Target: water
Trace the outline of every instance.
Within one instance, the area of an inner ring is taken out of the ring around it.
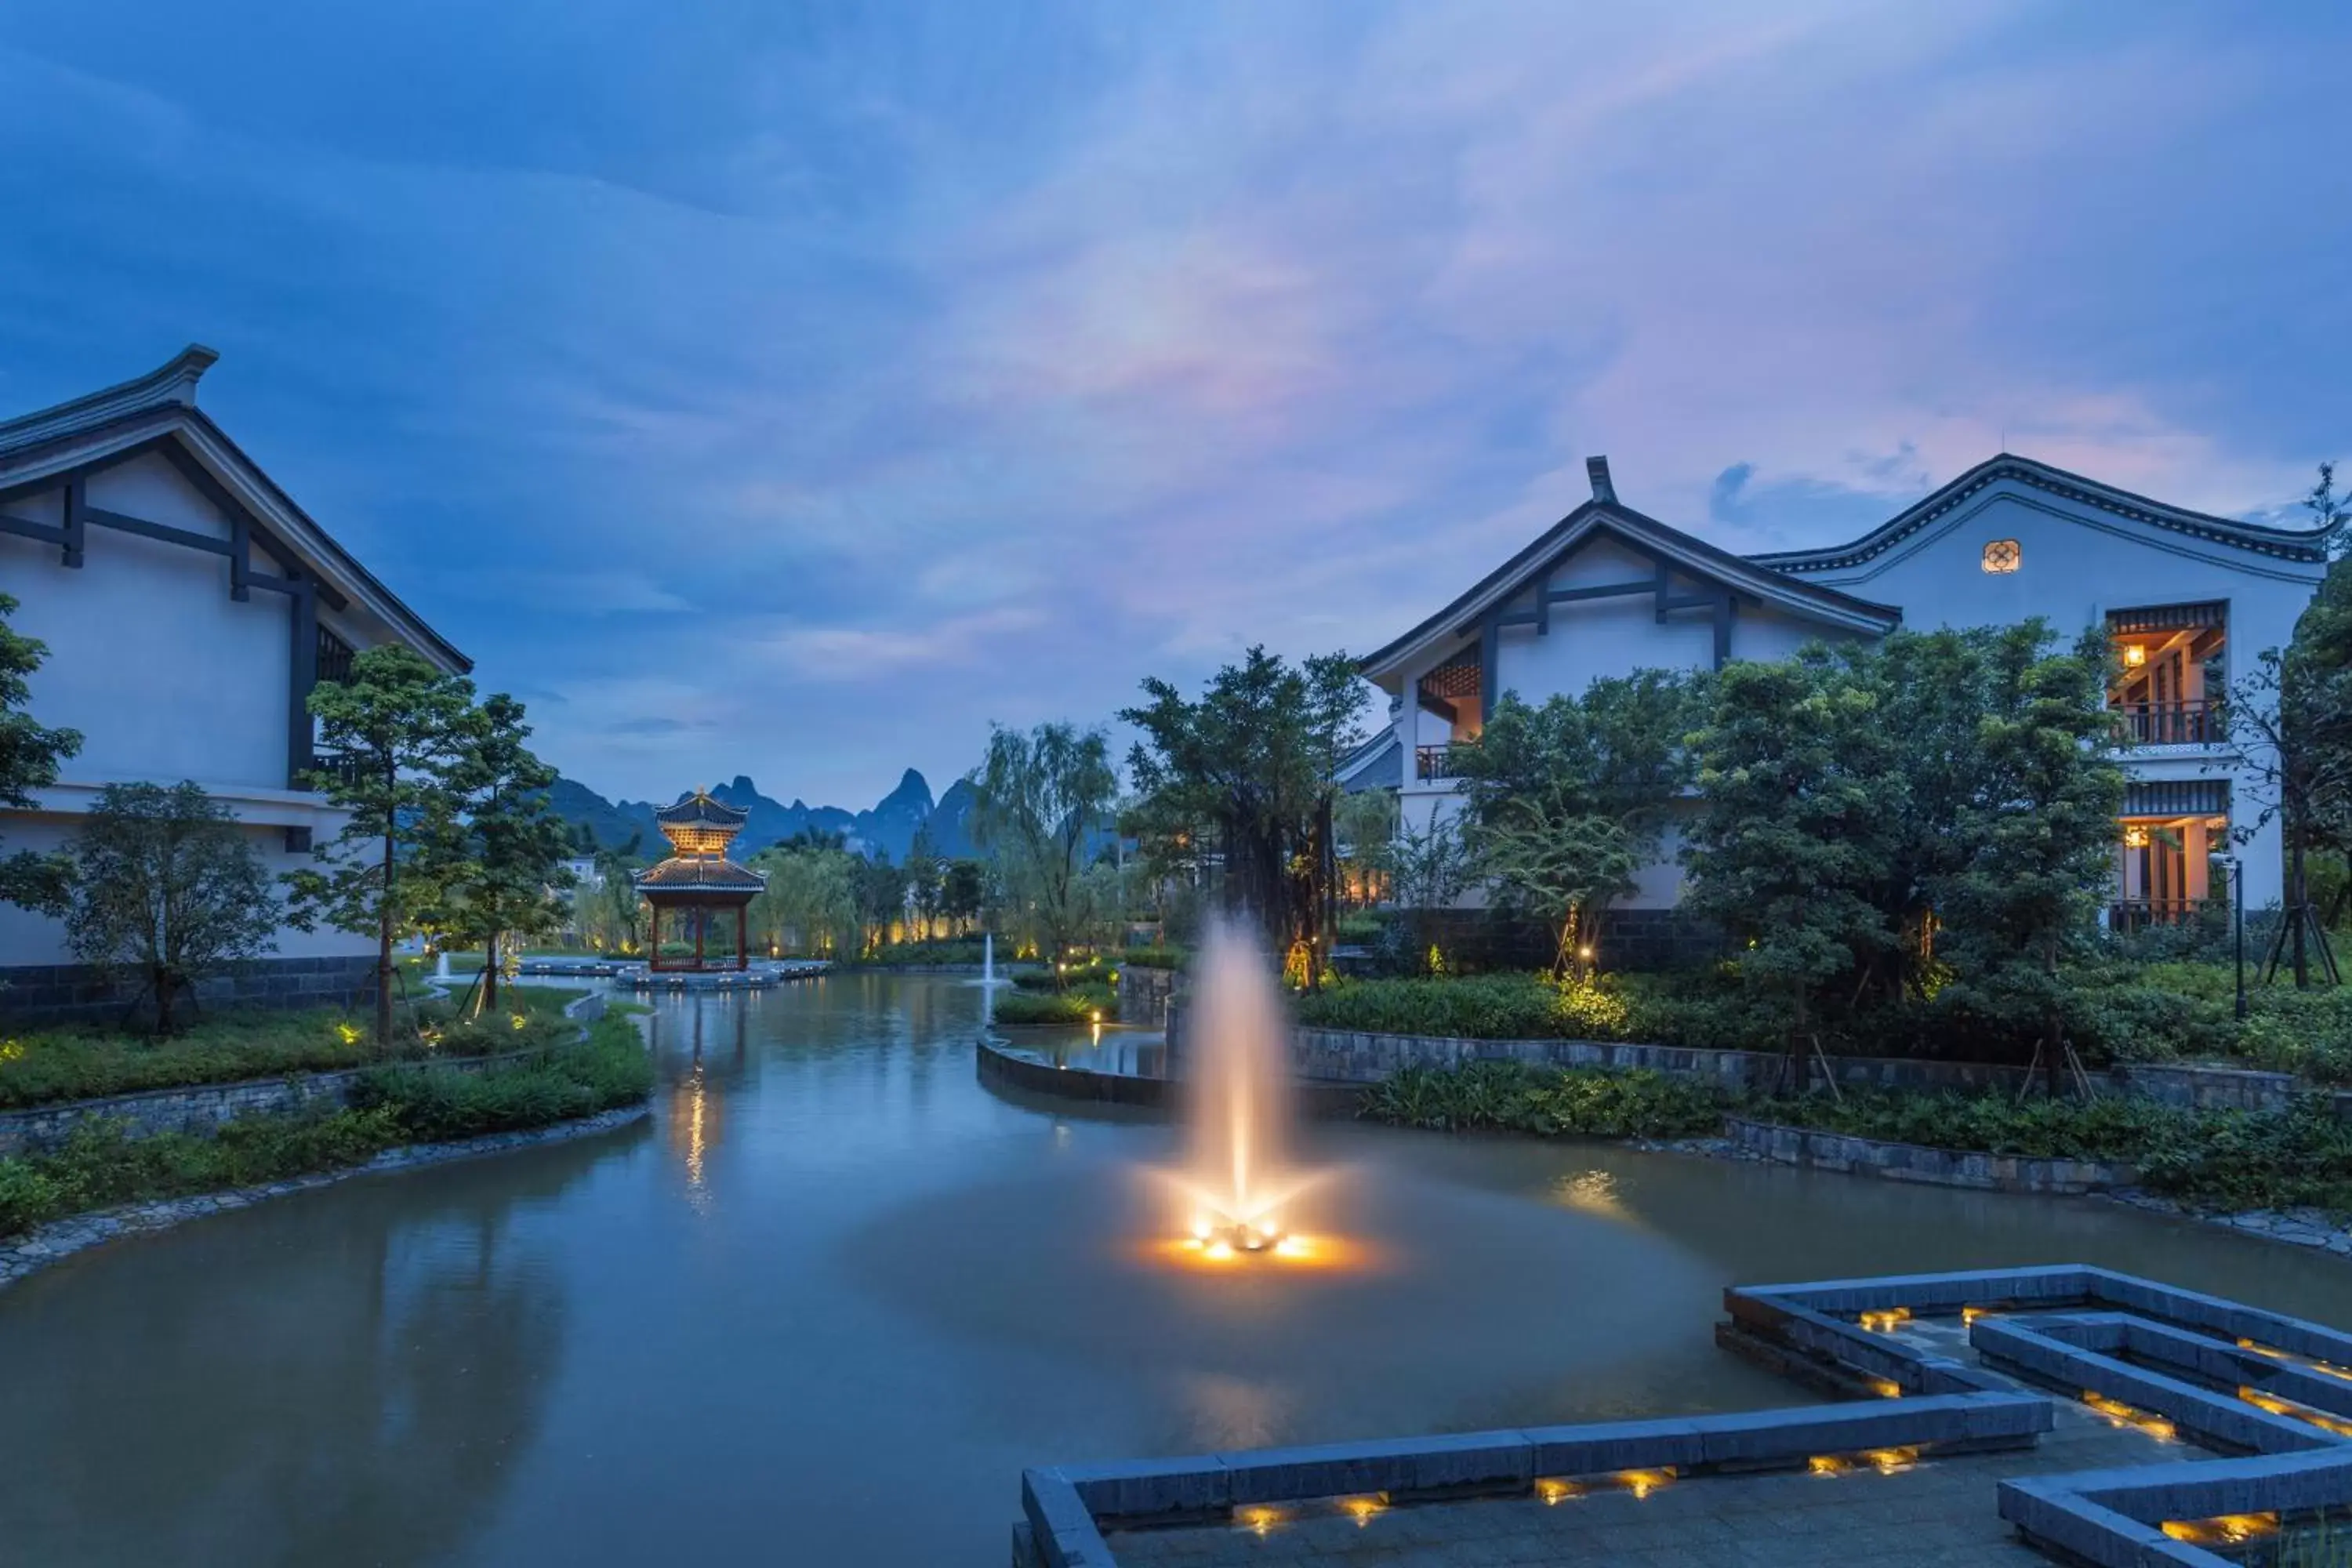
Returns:
[[[997,975],[993,962],[993,941],[992,932],[985,932],[983,936],[983,968],[982,976],[978,984],[984,987],[993,988],[1012,984],[1009,980],[1002,979]]]
[[[1315,1223],[1350,1244],[1323,1267],[1189,1268],[1168,1256],[1162,1192],[1137,1173],[1181,1165],[1187,1152],[1172,1127],[998,1098],[974,1082],[971,1044],[986,993],[957,977],[841,975],[758,994],[662,999],[652,1026],[666,1089],[650,1122],[597,1140],[339,1185],[80,1256],[0,1296],[0,1562],[45,1564],[636,1564],[676,1562],[1001,1564],[1024,1464],[1792,1402],[1794,1392],[1712,1346],[1723,1284],[2084,1258],[2352,1326],[2352,1267],[2092,1202],[2035,1202],[1588,1146],[1315,1124],[1299,1128],[1293,1162],[1338,1173]]]
[[[1191,1023],[1184,1037],[1183,1110],[1187,1155],[1177,1186],[1183,1236],[1222,1262],[1233,1253],[1279,1249],[1301,1232],[1301,1202],[1314,1184],[1314,1173],[1295,1168],[1287,1159],[1295,1118],[1281,1006],[1269,966],[1239,931],[1221,923],[1213,926],[1202,948]]]

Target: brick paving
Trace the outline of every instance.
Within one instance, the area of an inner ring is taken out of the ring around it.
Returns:
[[[1863,1469],[1825,1477],[1801,1472],[1700,1476],[1675,1481],[1638,1499],[1626,1491],[1598,1491],[1549,1505],[1532,1499],[1484,1500],[1392,1508],[1359,1519],[1328,1503],[1287,1507],[1277,1521],[1111,1533],[1108,1540],[1119,1568],[1368,1568],[1383,1563],[1431,1568],[1505,1568],[1516,1564],[1620,1564],[1641,1568],[1790,1568],[1819,1563],[1899,1563],[1923,1568],[2039,1564],[2048,1561],[2021,1542],[1996,1513],[1996,1483],[2010,1477],[2178,1459],[2198,1452],[2105,1421],[2074,1405],[2060,1405],[2057,1428],[2037,1448],[1924,1462],[1888,1475]]]

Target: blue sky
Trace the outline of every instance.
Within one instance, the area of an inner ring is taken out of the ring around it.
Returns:
[[[534,713],[547,756],[605,794],[656,795],[746,771],[772,793],[866,805],[915,764],[940,786],[974,760],[989,722],[1107,717],[1149,672],[1191,683],[1255,639],[1290,654],[1374,646],[1424,616],[1583,497],[1582,457],[1605,451],[1629,503],[1740,550],[1846,538],[2002,445],[2182,503],[2239,515],[2287,506],[2352,438],[2352,124],[2342,109],[2352,11],[2336,5],[1378,4],[794,5],[773,0],[12,1],[0,16],[0,410],[30,408],[149,368],[193,340],[223,351],[204,403],[310,510]]]

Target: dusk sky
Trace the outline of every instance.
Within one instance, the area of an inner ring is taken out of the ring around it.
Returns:
[[[1628,504],[1740,551],[1846,539],[2002,446],[2185,505],[2242,516],[2292,510],[2320,459],[2352,455],[2352,8],[2339,5],[1302,4],[806,5],[774,0],[11,1],[0,12],[0,414],[24,411],[148,370],[193,341],[222,351],[201,402],[306,508],[534,716],[543,755],[604,794],[647,797],[746,772],[772,795],[864,806],[916,765],[940,788],[975,761],[990,721],[1106,720],[1150,673],[1191,684],[1255,640],[1288,655],[1376,646],[1425,616],[1587,496],[1581,458],[1605,451]]]

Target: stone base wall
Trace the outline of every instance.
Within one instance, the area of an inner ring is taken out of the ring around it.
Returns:
[[[373,1005],[377,963],[373,954],[340,957],[264,959],[242,966],[235,973],[208,978],[195,987],[195,1005],[205,1011],[244,1008],[294,1009],[327,1006],[362,1007]],[[0,1019],[19,1026],[73,1021],[114,1023],[139,995],[141,983],[110,984],[97,969],[88,965],[0,966]]]
[[[1911,1183],[2011,1193],[2074,1195],[2135,1186],[2139,1179],[2135,1166],[2104,1162],[2008,1156],[1940,1149],[1758,1121],[1737,1116],[1726,1118],[1726,1135],[1736,1148],[1776,1163]]]
[[[1557,956],[1558,931],[1543,921],[1476,908],[1407,911],[1397,916],[1411,922],[1418,942],[1434,942],[1454,970],[1470,973],[1549,968]],[[1676,909],[1622,909],[1606,910],[1601,920],[1598,947],[1603,965],[1612,971],[1656,972],[1708,963],[1722,955],[1722,939],[1717,928]]]
[[[1118,1002],[1120,1023],[1157,1027],[1168,1026],[1171,1004],[1176,993],[1178,971],[1125,964],[1118,969]]]

